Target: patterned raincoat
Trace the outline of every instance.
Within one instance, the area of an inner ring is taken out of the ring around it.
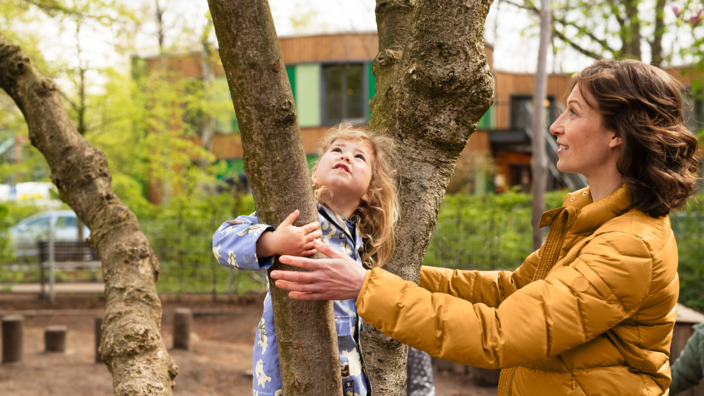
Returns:
[[[273,262],[272,257],[256,257],[256,243],[263,232],[274,230],[272,226],[259,223],[255,213],[249,216],[239,216],[236,220],[227,221],[220,226],[213,236],[213,253],[221,264],[237,269],[258,270],[269,269]],[[366,396],[370,389],[364,368],[358,341],[360,327],[354,299],[334,301],[334,316],[337,334],[344,396]],[[260,396],[283,395],[273,319],[273,312],[270,292],[266,293],[263,314],[257,329],[253,354],[253,395]],[[356,223],[356,217],[345,219],[319,204],[318,208],[323,242],[348,255],[362,265],[361,256],[363,245]]]

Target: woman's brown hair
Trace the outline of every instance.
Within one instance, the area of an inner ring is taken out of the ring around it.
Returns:
[[[591,107],[599,111],[606,128],[616,132],[623,141],[617,167],[625,184],[630,188],[636,205],[641,211],[655,217],[661,216],[684,205],[695,189],[697,178],[698,163],[695,157],[698,140],[684,124],[682,110],[681,84],[666,72],[653,66],[634,60],[618,61],[598,61],[573,77],[569,91],[576,86],[589,92],[596,103],[588,103]]]

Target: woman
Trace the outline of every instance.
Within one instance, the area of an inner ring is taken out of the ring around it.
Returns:
[[[566,110],[549,129],[557,139],[560,171],[584,174],[590,187],[567,195],[562,207],[543,213],[540,227],[550,226],[546,242],[516,270],[491,273],[423,267],[419,286],[379,269],[347,271],[340,265],[345,259],[318,242],[315,247],[332,259],[314,260],[283,256],[281,262],[312,270],[308,272],[273,271],[277,286],[290,290],[292,299],[333,299],[355,297],[359,314],[368,322],[395,339],[442,358],[478,367],[503,369],[499,385],[499,395],[658,395],[666,393],[670,382],[669,351],[678,298],[677,249],[667,213],[685,204],[695,186],[697,140],[683,124],[680,85],[664,71],[637,61],[600,61],[573,77]]]

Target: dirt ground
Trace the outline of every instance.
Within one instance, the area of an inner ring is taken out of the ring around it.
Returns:
[[[97,297],[75,296],[58,296],[53,307],[33,295],[0,295],[0,317],[10,314],[23,315],[23,354],[20,362],[0,364],[0,396],[112,396],[112,379],[105,365],[95,362],[95,318],[104,314],[104,301]],[[162,335],[171,355],[180,368],[173,394],[177,396],[235,396],[251,394],[251,357],[255,328],[261,316],[261,299],[256,297],[234,301],[214,301],[209,297],[175,299],[163,297]],[[435,383],[438,396],[481,396],[496,395],[496,387],[481,387],[474,385],[471,374],[463,373],[464,367],[435,361]],[[193,316],[190,350],[173,349],[172,329],[174,313],[177,308],[191,308]],[[67,326],[66,353],[44,352],[44,332],[47,326],[62,325]]]

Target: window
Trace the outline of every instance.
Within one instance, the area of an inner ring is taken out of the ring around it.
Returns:
[[[532,126],[532,115],[533,111],[532,96],[524,95],[515,95],[510,97],[510,128],[513,130],[523,130]],[[545,102],[546,129],[547,127],[548,129],[551,124],[559,115],[556,103],[554,97],[548,96]]]
[[[365,91],[366,83],[368,77],[363,63],[352,63],[350,64],[334,64],[322,66],[322,120],[324,124],[331,125],[344,121],[362,123],[366,120],[367,112],[367,95]]]

